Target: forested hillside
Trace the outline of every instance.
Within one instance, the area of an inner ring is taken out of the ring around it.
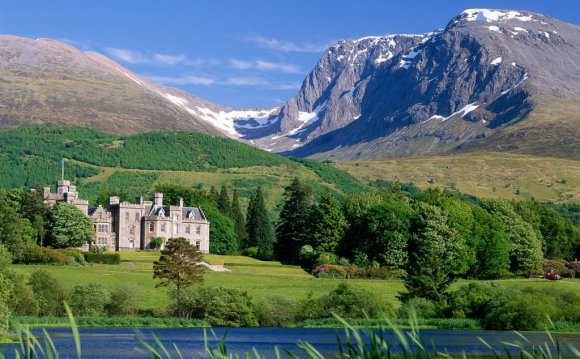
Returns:
[[[0,188],[30,187],[52,185],[61,175],[58,161],[63,157],[67,159],[65,166],[65,177],[74,181],[78,186],[81,198],[88,198],[92,205],[107,194],[117,193],[130,200],[137,195],[148,195],[157,183],[175,183],[196,188],[226,185],[238,188],[242,198],[248,199],[257,186],[265,188],[267,206],[273,209],[281,194],[282,189],[293,177],[298,176],[321,192],[326,187],[341,193],[357,192],[365,187],[352,176],[325,163],[286,158],[228,139],[190,132],[151,132],[130,136],[120,136],[85,128],[48,125],[34,125],[0,131],[0,184]]]

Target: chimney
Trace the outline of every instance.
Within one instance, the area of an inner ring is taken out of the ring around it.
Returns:
[[[184,203],[183,198],[179,197],[176,201],[175,205],[179,207],[183,207],[184,205]]]
[[[120,200],[118,196],[112,196],[108,198],[107,205],[109,206],[118,205],[120,202]]]
[[[163,193],[155,193],[154,196],[154,205],[157,206],[163,206]]]

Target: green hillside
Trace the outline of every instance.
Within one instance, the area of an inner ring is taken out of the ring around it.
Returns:
[[[233,140],[188,132],[151,132],[129,136],[120,136],[84,128],[47,125],[26,126],[0,131],[0,184],[1,188],[47,186],[60,178],[60,165],[56,162],[63,157],[67,159],[65,176],[76,183],[82,198],[88,198],[93,205],[102,194],[110,192],[124,193],[127,198],[150,194],[158,183],[173,183],[191,187],[210,189],[212,185],[218,187],[222,185],[238,189],[242,198],[246,198],[259,186],[265,188],[267,204],[273,210],[278,203],[284,187],[296,176],[320,191],[326,186],[337,192],[346,193],[359,191],[364,188],[354,177],[327,164],[287,158],[261,150]]]
[[[386,180],[392,181],[411,182],[421,188],[434,187],[447,188],[482,198],[501,198],[519,200],[535,198],[540,201],[548,201],[560,204],[580,204],[580,161],[561,158],[536,156],[512,153],[482,152],[480,153],[457,154],[445,156],[432,156],[354,161],[335,164],[337,167],[353,175],[364,183]]]

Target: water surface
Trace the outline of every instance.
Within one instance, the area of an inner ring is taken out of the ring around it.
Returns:
[[[136,335],[153,345],[152,332],[156,335],[166,347],[172,348],[174,343],[186,358],[209,357],[204,351],[204,330],[198,328],[176,329],[166,328],[162,329],[152,328],[80,328],[82,352],[82,359],[113,358],[152,358],[135,339]],[[303,357],[296,343],[303,341],[308,341],[327,357],[332,357],[337,351],[337,334],[344,340],[344,329],[269,328],[215,328],[215,338],[209,330],[207,331],[209,346],[216,350],[221,339],[225,334],[228,352],[240,354],[240,357],[245,357],[245,353],[254,349],[270,358],[275,356],[275,347],[286,349]],[[516,333],[496,331],[468,331],[422,330],[421,337],[427,344],[434,346],[437,351],[453,354],[460,354],[464,349],[467,354],[492,354],[477,337],[481,337],[499,351],[503,350],[503,342],[516,342],[529,347]],[[59,351],[60,358],[76,358],[76,350],[70,328],[52,328],[47,330]],[[534,332],[524,334],[532,345],[540,345],[550,341],[546,334]],[[559,339],[564,343],[570,343],[580,348],[580,335],[573,335],[558,334]],[[0,352],[10,358],[14,358],[15,345],[0,345]],[[385,335],[389,343],[398,343],[393,331],[386,331]],[[40,330],[34,330],[35,335],[42,335]],[[171,350],[172,357],[177,357],[176,352]]]

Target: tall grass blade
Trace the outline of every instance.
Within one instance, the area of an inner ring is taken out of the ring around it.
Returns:
[[[77,353],[77,359],[81,359],[81,348],[80,337],[79,333],[78,328],[71,310],[67,303],[64,303],[65,309],[70,322],[71,328],[73,335],[76,349]]]
[[[148,350],[150,354],[152,354],[155,359],[162,359],[162,357],[158,350],[141,338],[137,336],[133,337],[147,350]]]

